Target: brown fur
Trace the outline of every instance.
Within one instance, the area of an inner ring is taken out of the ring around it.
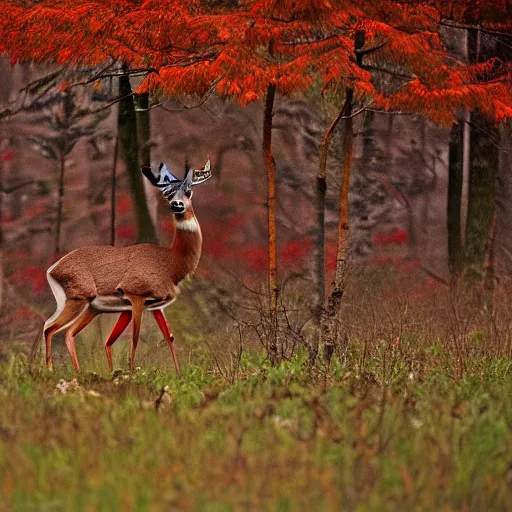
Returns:
[[[202,239],[200,231],[194,232],[177,229],[171,249],[151,244],[139,244],[125,247],[95,246],[76,249],[60,259],[50,273],[64,289],[68,299],[86,299],[90,300],[99,295],[115,295],[121,293],[126,296],[133,295],[163,299],[176,297],[179,291],[176,285],[197,267],[201,252]]]
[[[63,288],[66,298],[64,309],[55,320],[45,327],[47,363],[51,368],[51,343],[53,334],[72,321],[66,336],[66,344],[75,368],[79,368],[75,347],[74,338],[101,310],[101,305],[110,304],[106,312],[122,312],[105,346],[109,367],[112,371],[111,346],[119,336],[129,320],[133,320],[132,344],[130,358],[130,367],[133,371],[135,354],[139,336],[142,313],[146,307],[164,307],[179,294],[178,284],[197,267],[201,255],[202,235],[190,202],[190,194],[180,188],[175,195],[183,204],[185,212],[175,215],[174,238],[170,248],[149,244],[139,244],[126,247],[96,246],[76,249],[59,260],[48,273]],[[154,310],[161,329],[168,331],[159,323],[166,322],[160,311]],[[179,368],[170,335],[168,339],[178,374]],[[126,309],[126,302],[131,303],[131,311]],[[82,306],[87,309],[78,310]]]

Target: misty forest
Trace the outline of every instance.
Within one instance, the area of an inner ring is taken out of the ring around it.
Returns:
[[[509,510],[512,493],[512,6],[511,0],[0,0],[0,511],[90,511],[431,510],[460,511]]]

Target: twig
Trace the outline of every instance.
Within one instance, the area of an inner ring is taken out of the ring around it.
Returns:
[[[431,277],[435,279],[437,281],[449,287],[450,287],[450,281],[444,277],[421,265],[419,268],[425,272]]]

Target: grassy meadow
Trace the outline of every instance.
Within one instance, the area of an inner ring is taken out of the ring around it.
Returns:
[[[0,368],[0,510],[17,511],[169,511],[422,510],[462,511],[509,510],[512,497],[512,396],[511,323],[506,300],[491,310],[475,306],[472,297],[456,298],[445,293],[432,298],[399,295],[377,296],[373,285],[355,295],[348,294],[344,313],[349,344],[341,343],[329,364],[308,365],[307,348],[299,343],[272,368],[261,347],[242,333],[240,351],[231,338],[210,340],[207,350],[192,350],[193,339],[178,347],[184,373],[181,379],[175,375],[167,348],[159,345],[148,357],[149,333],[141,343],[137,371],[107,373],[101,345],[88,353],[78,337],[79,357],[85,370],[75,375],[66,356],[58,360],[53,374],[38,363],[31,365],[24,351],[13,351],[3,358]],[[126,367],[127,344],[116,346],[117,367]],[[206,346],[198,337],[196,345]]]

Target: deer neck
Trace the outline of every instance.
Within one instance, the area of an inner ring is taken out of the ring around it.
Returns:
[[[174,224],[175,222],[175,232],[171,250],[175,267],[175,280],[176,284],[183,280],[186,276],[194,271],[198,265],[201,254],[202,244],[202,236],[199,224],[191,207],[182,216],[175,215]]]

